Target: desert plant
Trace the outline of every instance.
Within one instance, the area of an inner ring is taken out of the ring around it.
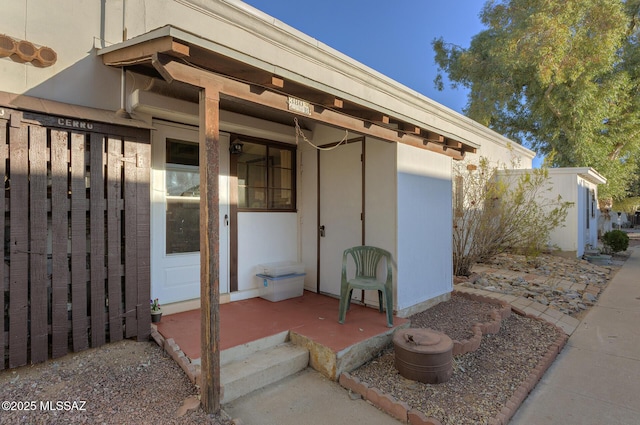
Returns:
[[[158,297],[154,299],[150,300],[150,306],[151,312],[160,312],[161,310]]]
[[[629,237],[624,231],[618,230],[612,230],[603,234],[602,239],[606,251],[610,253],[614,253],[627,250],[629,243]]]
[[[526,172],[511,171],[503,166],[492,165],[486,158],[481,158],[478,164],[460,162],[454,165],[453,270],[455,275],[469,275],[472,267],[476,262],[484,261],[505,250],[514,250],[535,258],[546,247],[552,230],[563,225],[568,209],[573,203],[562,201],[561,197],[552,197],[549,193],[552,189],[546,168],[536,169]]]

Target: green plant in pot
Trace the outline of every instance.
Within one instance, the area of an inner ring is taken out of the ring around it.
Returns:
[[[159,302],[158,298],[154,298],[156,299],[150,300],[151,314],[152,323],[156,323],[161,321],[162,311]]]

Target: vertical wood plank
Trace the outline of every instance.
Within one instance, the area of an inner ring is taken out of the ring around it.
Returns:
[[[105,228],[104,211],[105,207],[104,196],[104,175],[105,161],[103,141],[104,136],[92,132],[90,142],[90,190],[91,254],[90,276],[91,280],[91,323],[92,347],[98,347],[104,344],[106,339],[105,316],[105,276],[104,272],[105,260]]]
[[[199,140],[200,152],[199,156],[200,174],[200,219],[201,283],[201,399],[205,413],[217,413],[220,409],[221,390],[220,381],[220,359],[219,336],[220,329],[219,298],[219,141],[219,93],[216,87],[207,87],[200,91],[200,136]]]
[[[10,294],[9,321],[9,368],[18,367],[27,364],[28,307],[28,200],[28,134],[26,125],[15,126],[10,127],[10,199],[11,210],[10,249],[10,283],[9,290]]]
[[[68,315],[67,311],[69,270],[68,265],[68,212],[69,208],[68,191],[68,133],[64,131],[51,130],[51,202],[52,230],[52,354],[53,359],[66,355],[68,351]]]
[[[4,242],[5,238],[5,189],[4,184],[6,177],[6,161],[8,157],[7,132],[7,120],[0,120],[0,176],[4,176],[2,183],[2,190],[0,194],[0,241],[3,241],[0,245],[0,370],[5,369],[5,346],[7,341],[5,339],[5,256]]]
[[[47,149],[47,128],[36,126],[29,126],[30,135],[29,158],[30,168],[29,172],[30,190],[30,217],[29,221],[30,231],[30,283],[31,353],[31,362],[36,363],[46,361],[48,357],[48,303],[47,280],[47,163],[46,153]]]
[[[150,221],[150,180],[151,148],[149,144],[138,143],[137,147],[138,151],[137,183],[136,187],[137,213],[136,217],[137,225],[137,260],[138,270],[137,274],[138,278],[138,323],[137,337],[138,341],[148,340],[150,333]]]
[[[123,183],[124,189],[124,231],[125,235],[124,256],[125,265],[124,269],[125,275],[125,336],[129,338],[136,335],[137,329],[137,281],[138,277],[137,254],[136,219],[137,193],[136,189],[137,183],[137,163],[136,159],[137,153],[135,142],[125,140],[124,145],[124,179]]]
[[[109,137],[107,143],[107,220],[108,270],[108,293],[110,342],[118,341],[123,338],[122,331],[121,282],[121,231],[120,227],[121,219],[121,213],[119,205],[121,190],[122,144],[120,139]]]
[[[72,330],[73,350],[77,352],[88,348],[87,317],[86,266],[86,251],[87,247],[86,234],[86,194],[85,171],[85,134],[71,133],[71,164],[70,168],[71,174],[71,291],[72,313]]]

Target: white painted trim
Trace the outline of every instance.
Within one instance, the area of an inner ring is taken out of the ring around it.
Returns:
[[[252,288],[254,289],[250,289],[242,291],[232,292],[230,295],[230,301],[232,302],[254,298],[258,297],[262,295],[261,288]]]
[[[425,311],[430,308],[442,302],[448,301],[451,297],[451,292],[447,292],[445,293],[409,307],[400,310],[396,312],[396,316],[402,318],[406,318],[418,313]]]
[[[199,309],[201,306],[201,302],[200,298],[179,302],[167,304],[161,304],[163,315],[167,315],[179,313]],[[220,295],[220,304],[225,304],[231,302],[229,293],[225,293]]]
[[[550,176],[555,175],[575,175],[580,177],[593,184],[606,184],[607,179],[591,167],[560,167],[558,168],[548,168],[548,172]],[[523,174],[532,172],[532,169],[510,169],[505,172],[512,174]]]

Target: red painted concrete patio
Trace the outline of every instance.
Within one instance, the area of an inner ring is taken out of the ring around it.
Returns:
[[[338,299],[305,291],[302,297],[273,302],[260,298],[254,298],[220,305],[221,330],[220,349],[223,350],[286,331],[293,331],[331,349],[335,353],[373,337],[386,333],[390,330],[386,325],[386,316],[375,309],[353,304],[347,314],[344,325],[338,323]],[[200,359],[200,309],[161,317],[163,318],[156,328],[165,339],[172,338],[189,359]],[[394,317],[394,328],[405,325],[409,320]]]

